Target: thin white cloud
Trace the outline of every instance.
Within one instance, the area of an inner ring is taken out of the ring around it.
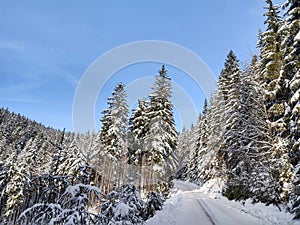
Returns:
[[[13,42],[0,42],[0,51],[1,49],[20,50],[25,50],[25,47],[17,43]]]
[[[79,81],[75,76],[70,73],[66,71],[66,73],[64,74],[66,77],[69,83],[74,86],[78,86],[77,85]]]
[[[10,95],[15,93],[19,93],[28,92],[36,88],[37,87],[37,83],[31,82],[24,82],[20,83],[13,83],[6,85],[1,85],[0,94],[4,96]]]
[[[76,87],[79,81],[78,78],[62,66],[60,65],[58,66],[57,67],[57,75],[59,75],[59,76],[64,78],[69,84]]]
[[[43,104],[48,105],[52,102],[37,100],[38,99],[33,99],[25,98],[27,99],[21,98],[7,98],[1,99],[0,97],[0,102],[4,102],[17,103],[35,104]]]

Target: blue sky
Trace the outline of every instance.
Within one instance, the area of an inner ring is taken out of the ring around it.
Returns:
[[[12,111],[20,113],[46,125],[61,129],[72,130],[72,106],[77,84],[90,64],[97,58],[111,49],[126,43],[143,40],[161,40],[173,42],[183,46],[198,54],[217,77],[223,66],[226,55],[231,48],[242,62],[250,59],[252,54],[257,52],[256,45],[258,29],[264,27],[263,7],[265,3],[261,0],[221,0],[159,1],[155,0],[149,1],[73,1],[69,0],[21,1],[1,1],[0,14],[0,107],[7,107]],[[120,80],[127,84],[140,77],[156,75],[161,65],[156,63],[147,63],[140,65],[133,65],[117,73],[106,83],[105,87],[101,92],[95,107],[96,115],[95,121],[99,121],[102,109],[106,107],[105,103],[113,88]],[[201,92],[186,75],[175,68],[166,66],[170,75],[189,95],[200,112],[202,106],[203,97]],[[274,1],[279,5],[284,1]]]

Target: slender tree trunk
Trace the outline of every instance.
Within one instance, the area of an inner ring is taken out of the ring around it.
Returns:
[[[109,160],[109,165],[108,169],[109,168],[108,172],[107,176],[108,174],[106,181],[107,183],[106,190],[108,194],[111,190],[112,174],[114,172],[113,169],[113,165],[114,165],[112,160]],[[113,181],[114,183],[114,178]]]
[[[98,188],[103,192],[105,192],[105,180],[106,172],[105,174],[106,163],[107,159],[106,161],[106,157],[103,157],[103,164],[101,168],[101,176],[102,174],[101,179],[101,186]]]
[[[141,151],[139,158],[139,173],[140,177],[139,190],[140,195],[142,193],[143,185],[142,169],[142,163],[143,165],[142,160],[142,153]]]

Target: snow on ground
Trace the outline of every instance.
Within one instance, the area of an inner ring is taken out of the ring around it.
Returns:
[[[292,215],[281,211],[281,213],[277,207],[271,206],[266,206],[263,204],[253,204],[249,201],[246,201],[244,205],[240,202],[230,201],[221,195],[219,190],[222,185],[222,182],[214,181],[208,182],[200,188],[200,187],[192,183],[175,180],[174,182],[175,186],[170,197],[166,202],[162,210],[157,212],[155,216],[147,221],[146,225],[209,225],[293,225],[300,224],[300,221],[292,221]]]

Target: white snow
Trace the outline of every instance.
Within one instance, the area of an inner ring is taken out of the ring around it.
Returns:
[[[300,30],[295,37],[295,41],[300,41]]]
[[[124,216],[128,215],[129,212],[132,208],[125,204],[126,203],[120,202],[114,210],[114,217],[116,217],[116,218],[120,216],[121,217],[126,217]]]
[[[292,95],[291,102],[292,104],[298,101],[299,101],[300,97],[300,89],[298,89],[293,96]]]
[[[163,172],[163,167],[160,166],[155,164],[153,167],[153,170],[156,172]]]
[[[297,102],[297,103],[294,107],[292,111],[293,114],[296,115],[300,112],[300,102]]]
[[[167,200],[162,210],[156,213],[154,217],[149,219],[146,223],[146,225],[155,225],[159,224],[164,225],[210,225],[214,224],[219,225],[294,225],[299,224],[299,221],[292,220],[292,215],[279,210],[277,207],[271,206],[266,206],[260,203],[256,204],[252,204],[250,200],[245,202],[243,206],[242,202],[230,201],[221,195],[220,192],[223,182],[219,180],[215,180],[205,184],[201,188],[193,183],[178,181],[174,181],[175,187],[170,199]]]

